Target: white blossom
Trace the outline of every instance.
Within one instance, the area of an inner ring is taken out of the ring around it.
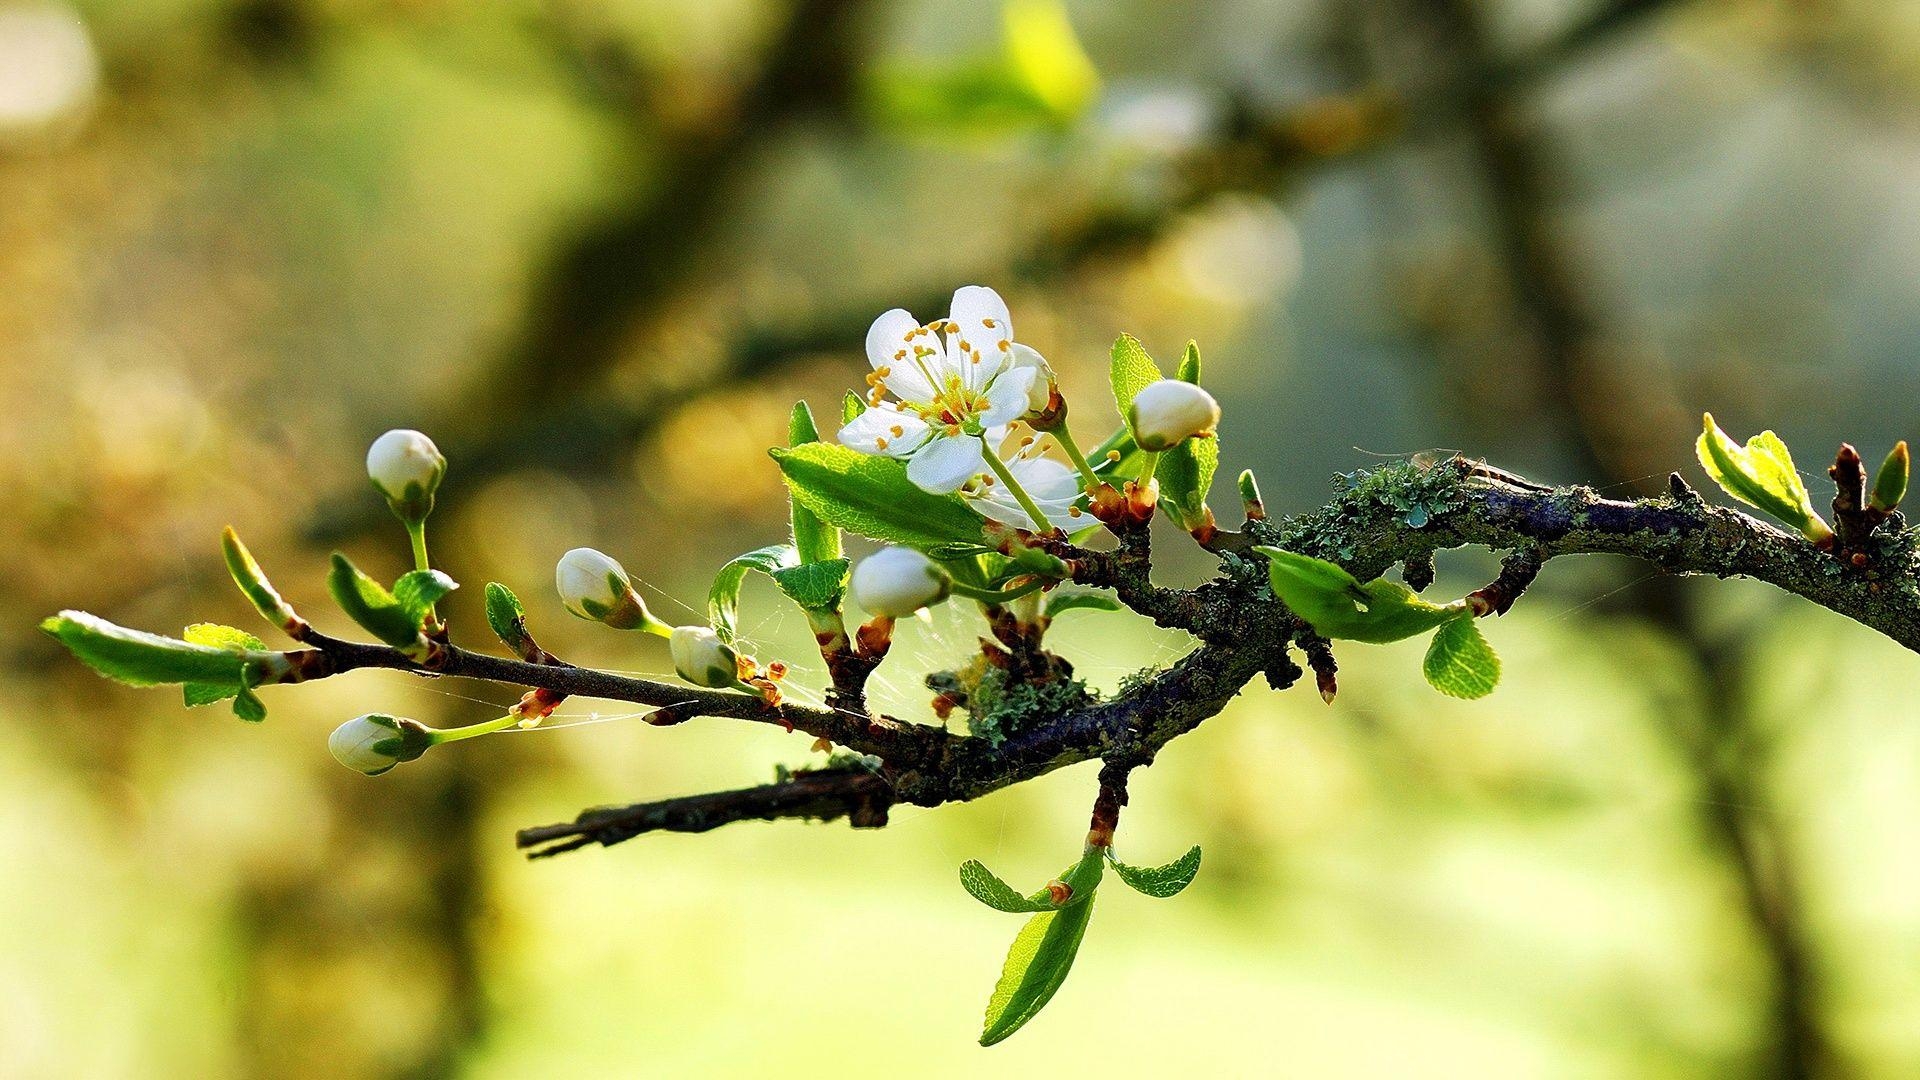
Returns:
[[[1080,478],[1073,469],[1061,462],[1041,455],[1037,443],[1031,443],[1004,457],[1008,471],[1051,523],[1058,524],[1075,516],[1073,507],[1083,493]],[[1026,512],[1014,494],[994,476],[990,474],[979,477],[959,492],[976,511],[989,518],[1021,529],[1035,530],[1039,527]]]
[[[984,432],[1026,416],[1034,407],[1034,387],[1047,379],[1044,360],[1030,350],[1018,352],[1006,304],[993,289],[969,285],[955,292],[948,318],[923,325],[903,309],[892,309],[875,320],[866,338],[870,365],[868,409],[847,423],[838,435],[842,443],[858,450],[906,460],[908,477],[922,489],[937,493],[954,492],[986,470]]]

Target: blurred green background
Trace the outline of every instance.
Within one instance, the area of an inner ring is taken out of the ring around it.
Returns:
[[[1470,706],[1436,696],[1417,676],[1417,646],[1344,648],[1338,704],[1255,688],[1137,777],[1120,844],[1139,863],[1206,845],[1197,887],[1167,903],[1120,895],[1103,907],[1071,980],[1043,1017],[1000,1048],[972,1042],[1014,922],[967,899],[954,868],[974,856],[1018,882],[1053,874],[1078,844],[1094,777],[1081,767],[960,807],[897,810],[886,830],[747,824],[524,863],[510,835],[590,806],[738,786],[810,760],[806,738],[717,721],[655,730],[607,703],[570,702],[547,728],[457,746],[374,781],[341,770],[322,746],[334,723],[377,707],[444,724],[486,719],[513,691],[370,672],[268,694],[264,726],[99,681],[30,628],[66,605],[163,631],[203,618],[250,625],[216,553],[220,525],[234,523],[293,600],[319,613],[329,545],[391,577],[407,547],[359,472],[367,440],[390,425],[428,430],[453,460],[434,525],[457,637],[480,644],[479,582],[513,585],[545,644],[580,663],[661,672],[665,651],[565,617],[547,584],[560,551],[591,543],[625,560],[666,618],[687,618],[719,563],[785,529],[772,445],[796,396],[825,407],[862,378],[865,324],[896,304],[933,318],[957,284],[993,284],[1061,375],[1084,439],[1105,434],[1104,347],[1127,329],[1165,359],[1197,337],[1225,410],[1225,464],[1257,469],[1275,512],[1320,502],[1330,474],[1436,445],[1623,495],[1686,472],[1701,408],[1739,436],[1773,425],[1812,471],[1843,437],[1872,459],[1920,428],[1920,4],[1832,0],[1239,0],[1197,4],[806,0],[0,0],[0,541],[9,552],[0,615],[0,1069],[1,1077],[412,1077],[1167,1075],[1362,1077],[1920,1076],[1920,740],[1911,656],[1862,628],[1750,584],[1662,580],[1631,563],[1558,561],[1512,614],[1487,628],[1508,672],[1494,697]],[[1055,631],[1061,650],[1101,689],[1188,646],[1130,616],[1073,615]],[[902,717],[927,718],[920,674],[968,647],[979,621],[953,606],[904,630],[877,696]],[[747,598],[755,650],[820,684],[804,621],[767,590]],[[1443,557],[1441,594],[1487,581],[1489,558]],[[1192,581],[1206,564],[1189,554],[1163,572]]]

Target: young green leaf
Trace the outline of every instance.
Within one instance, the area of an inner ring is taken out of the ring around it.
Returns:
[[[976,860],[969,860],[960,866],[960,879],[964,888],[980,902],[993,909],[1010,913],[1054,911],[1056,907],[1044,893],[1034,897],[1023,896]]]
[[[1162,499],[1182,526],[1190,530],[1212,523],[1213,518],[1205,503],[1220,459],[1218,437],[1186,439],[1164,453],[1157,464],[1155,475],[1161,486]],[[1189,341],[1179,369],[1179,380],[1198,385],[1201,365],[1197,343]]]
[[[866,411],[868,407],[866,401],[857,394],[850,391],[843,396],[841,410],[842,424],[848,423]]]
[[[1752,437],[1744,447],[1733,442],[1708,413],[1703,415],[1703,431],[1696,443],[1696,456],[1712,480],[1733,498],[1761,510],[1802,533],[1808,539],[1817,543],[1833,535],[1829,526],[1814,509],[1807,490],[1784,443],[1770,429]]]
[[[824,561],[807,563],[774,571],[772,576],[776,584],[787,597],[804,610],[820,612],[838,610],[846,592],[851,564],[850,560],[843,557]]]
[[[1106,611],[1118,611],[1123,607],[1117,599],[1104,593],[1081,590],[1063,590],[1048,594],[1044,607],[1044,615],[1050,619],[1070,610],[1079,609]]]
[[[1876,476],[1869,506],[1884,513],[1890,513],[1899,507],[1908,488],[1910,463],[1907,443],[1903,440],[1896,444],[1885,459]]]
[[[792,496],[828,523],[877,540],[922,548],[950,542],[978,542],[983,534],[983,520],[955,495],[938,495],[924,491],[907,478],[905,463],[891,458],[865,454],[841,445],[815,443],[797,447],[769,451],[780,465]]]
[[[1477,699],[1491,693],[1498,681],[1501,668],[1499,659],[1481,633],[1473,617],[1463,613],[1443,623],[1435,633],[1423,662],[1423,672],[1428,682],[1443,694],[1462,699]]]
[[[223,531],[222,546],[225,562],[236,584],[264,618],[278,626],[285,627],[299,621],[297,614],[271,584],[250,552],[241,541],[232,527],[228,526]]]
[[[1334,563],[1268,546],[1254,548],[1269,558],[1269,579],[1276,597],[1324,637],[1386,644],[1433,629],[1462,609],[1458,604],[1443,607],[1428,603],[1401,584],[1379,579],[1364,585]]]
[[[486,616],[490,627],[503,644],[517,656],[525,652],[528,639],[524,624],[525,615],[523,606],[514,593],[505,585],[497,582],[488,582],[484,589]]]
[[[342,553],[333,554],[328,581],[330,591],[339,606],[358,624],[388,645],[404,649],[418,646],[422,637],[420,620],[410,615],[386,588],[357,569]]]
[[[197,623],[186,627],[183,637],[188,643],[209,646],[243,654],[252,651],[265,651],[267,647],[263,641],[251,634],[233,627],[210,623]],[[230,683],[192,682],[183,684],[183,699],[186,706],[193,707],[209,704],[242,694],[247,691],[243,678]]]
[[[1201,863],[1201,849],[1197,844],[1175,862],[1155,867],[1135,867],[1123,863],[1113,857],[1110,849],[1106,852],[1109,863],[1124,883],[1140,893],[1157,898],[1168,898],[1182,891],[1194,880]]]
[[[1010,1036],[1036,1015],[1051,999],[1067,977],[1085,934],[1102,869],[1102,849],[1093,849],[1062,877],[1072,890],[1072,898],[1065,907],[1034,915],[1018,934],[1003,965],[1003,971],[988,1004],[980,1044],[988,1047]]]
[[[1123,418],[1129,415],[1133,399],[1146,386],[1163,378],[1162,372],[1140,342],[1130,334],[1122,334],[1111,347],[1110,382],[1117,409]]]
[[[843,554],[842,537],[838,529],[828,525],[796,499],[790,498],[791,536],[801,564],[827,562],[839,559]],[[789,446],[797,446],[819,442],[820,438],[811,410],[805,401],[799,401],[791,410],[789,428]]]
[[[250,723],[260,723],[266,719],[267,713],[264,703],[250,688],[243,688],[236,695],[231,709],[237,718]]]
[[[723,643],[732,643],[736,633],[738,598],[748,571],[757,571],[771,575],[778,571],[795,565],[796,555],[792,545],[781,544],[762,547],[736,557],[723,566],[713,581],[708,598],[709,622]]]
[[[100,674],[131,686],[149,686],[170,683],[198,683],[218,685],[240,685],[245,678],[250,660],[247,655],[225,648],[200,644],[122,627],[85,612],[68,610],[43,621],[40,627]]]
[[[391,592],[395,601],[416,625],[424,619],[436,603],[458,587],[455,581],[441,571],[429,569],[411,571],[398,578]]]

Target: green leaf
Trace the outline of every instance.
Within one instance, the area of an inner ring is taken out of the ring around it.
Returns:
[[[1423,662],[1423,672],[1428,682],[1443,694],[1462,699],[1477,699],[1490,694],[1498,682],[1501,666],[1498,657],[1485,639],[1472,616],[1464,613],[1442,624],[1434,635]]]
[[[956,495],[938,495],[924,491],[907,478],[905,463],[888,457],[863,454],[846,446],[817,443],[772,452],[794,497],[828,523],[877,540],[924,548],[948,542],[977,542],[983,537],[983,520]]]
[[[851,562],[844,557],[820,562],[805,563],[775,571],[772,576],[776,584],[787,597],[803,609],[810,611],[833,611],[839,608],[847,587]]]
[[[1108,611],[1119,611],[1124,606],[1114,597],[1098,592],[1079,590],[1061,590],[1047,595],[1044,607],[1044,615],[1050,619],[1066,611],[1077,609]]]
[[[417,646],[422,639],[420,620],[410,615],[386,588],[357,569],[343,554],[335,552],[328,580],[329,588],[337,604],[357,623],[383,642],[396,648],[406,649]]]
[[[868,407],[866,401],[857,394],[850,391],[843,396],[841,410],[842,424],[848,423],[866,411]]]
[[[267,715],[264,703],[251,689],[241,689],[236,696],[232,708],[234,715],[241,720],[251,723],[263,722]]]
[[[1119,414],[1124,418],[1129,416],[1133,399],[1146,386],[1163,378],[1162,372],[1140,342],[1130,334],[1122,334],[1114,343],[1111,350],[1110,379],[1113,394]]]
[[[1219,461],[1219,441],[1217,437],[1186,439],[1163,454],[1157,464],[1155,475],[1161,486],[1162,500],[1170,506],[1175,517],[1188,531],[1212,523],[1213,518],[1207,507],[1207,499]],[[1201,364],[1197,343],[1189,341],[1179,368],[1179,380],[1198,385]]]
[[[437,602],[458,587],[457,583],[443,572],[431,569],[410,571],[397,580],[392,591],[393,598],[416,625],[422,621]]]
[[[1066,979],[1085,934],[1103,864],[1101,849],[1094,849],[1062,877],[1073,889],[1073,899],[1064,907],[1032,916],[1013,942],[987,1008],[980,1044],[987,1047],[1007,1038],[1035,1016],[1048,1003]]]
[[[1114,858],[1108,848],[1108,860],[1119,877],[1135,891],[1155,898],[1167,898],[1182,892],[1194,879],[1201,864],[1201,849],[1197,844],[1175,862],[1155,867],[1136,867],[1125,864]]]
[[[960,879],[964,888],[980,902],[993,909],[1010,913],[1054,911],[1056,906],[1043,894],[1032,897],[1022,895],[976,860],[969,860],[960,866]]]
[[[1909,453],[1907,443],[1903,440],[1896,444],[1884,460],[1876,476],[1869,506],[1874,509],[1889,513],[1898,508],[1907,491],[1909,479]]]
[[[209,646],[243,654],[252,651],[266,651],[266,643],[253,635],[233,627],[211,623],[197,623],[186,627],[183,637],[190,644]],[[183,698],[187,707],[201,706],[233,697],[247,691],[243,678],[230,683],[192,682],[183,684]]]
[[[790,544],[767,546],[739,555],[723,566],[713,581],[708,598],[709,622],[724,643],[732,643],[736,634],[738,598],[747,572],[756,570],[771,576],[777,571],[795,565],[795,550]]]
[[[843,553],[842,537],[838,529],[828,525],[796,499],[790,498],[791,537],[801,564],[829,562],[840,558]],[[810,409],[805,401],[796,402],[790,415],[789,432],[789,446],[798,446],[820,442],[820,437]]]
[[[271,584],[250,552],[241,541],[230,525],[223,531],[222,546],[224,559],[234,581],[263,617],[278,626],[285,627],[298,620],[297,614]]]
[[[1201,368],[1201,360],[1196,341],[1190,339],[1186,346],[1180,363],[1177,370],[1177,379],[1197,386],[1200,382]]]
[[[525,629],[525,615],[523,606],[514,593],[505,585],[497,582],[488,582],[484,589],[486,614],[489,625],[498,638],[517,656],[525,652],[529,639]]]
[[[1275,596],[1323,637],[1378,643],[1397,641],[1437,627],[1461,610],[1460,605],[1438,606],[1420,599],[1402,584],[1379,579],[1362,586],[1352,575],[1334,563],[1268,546],[1253,549],[1269,557],[1269,579]]]
[[[43,621],[40,628],[66,646],[73,654],[102,675],[131,686],[147,686],[171,683],[201,683],[219,685],[240,685],[245,678],[251,658],[226,648],[205,645],[122,627],[86,612],[67,610]]]
[[[1696,443],[1696,455],[1708,475],[1731,497],[1765,512],[1817,542],[1831,535],[1831,529],[1814,509],[1807,490],[1794,465],[1787,447],[1770,429],[1752,437],[1744,447],[1733,442],[1708,413],[1703,415],[1703,431]]]

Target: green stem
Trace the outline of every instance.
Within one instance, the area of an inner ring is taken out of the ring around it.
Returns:
[[[998,478],[1014,496],[1021,507],[1034,523],[1038,532],[1045,533],[1052,532],[1054,527],[1030,496],[1018,482],[993,449],[982,447],[985,460]]]
[[[409,536],[416,570],[423,571],[431,569],[425,534],[424,520],[409,520],[405,523]],[[429,605],[426,615],[426,623],[436,626],[440,623],[434,606]]]
[[[431,744],[436,745],[471,738],[496,732],[519,724],[524,718],[515,714],[509,714],[497,719],[450,729],[435,729],[430,732]]]
[[[1048,578],[1034,577],[1024,584],[1013,588],[1000,590],[990,590],[968,585],[955,581],[951,587],[954,594],[989,604],[1001,604],[1036,592],[1048,584]]]
[[[1161,455],[1160,452],[1142,452],[1142,466],[1137,478],[1137,483],[1143,487],[1153,479]]]
[[[1075,441],[1066,425],[1062,423],[1052,433],[1061,446],[1080,475],[1087,489],[1097,488],[1102,483]]]

